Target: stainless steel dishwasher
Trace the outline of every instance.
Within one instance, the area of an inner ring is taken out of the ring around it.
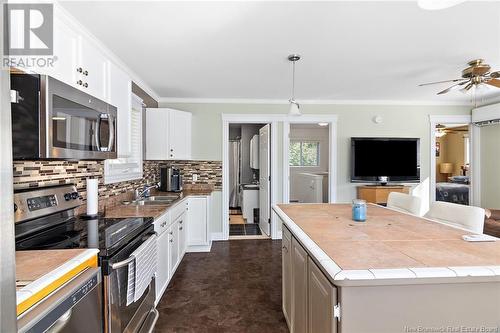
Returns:
[[[78,275],[24,313],[18,319],[18,332],[49,333],[95,333],[102,332],[102,304],[101,297],[102,293],[100,268],[89,268]]]

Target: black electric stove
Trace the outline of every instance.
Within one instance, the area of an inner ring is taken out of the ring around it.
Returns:
[[[49,187],[15,193],[16,237],[16,250],[64,249],[71,248],[98,248],[100,257],[107,257],[111,256],[132,240],[144,232],[153,230],[153,218],[108,218],[98,217],[91,219],[74,215],[74,209],[83,203],[74,185],[63,185],[65,186]]]

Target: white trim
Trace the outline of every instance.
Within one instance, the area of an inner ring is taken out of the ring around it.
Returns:
[[[337,175],[338,165],[337,154],[338,150],[337,143],[337,127],[338,115],[308,115],[310,114],[297,117],[288,117],[283,123],[283,130],[282,145],[283,149],[282,154],[282,158],[283,162],[282,167],[283,182],[282,187],[283,202],[288,203],[290,199],[290,178],[289,155],[289,144],[290,124],[297,123],[305,124],[309,123],[328,122],[329,124],[329,189],[329,202],[333,203],[337,202]]]
[[[223,232],[212,232],[211,235],[211,241],[219,241],[224,240],[224,236]]]
[[[222,240],[229,240],[229,193],[228,189],[229,179],[229,171],[228,167],[229,155],[228,149],[229,135],[229,123],[247,124],[258,123],[271,124],[271,188],[270,199],[271,239],[279,239],[279,232],[276,217],[272,212],[271,207],[277,203],[278,183],[277,165],[278,163],[278,121],[283,119],[283,115],[253,114],[221,114],[222,122],[222,191]]]
[[[329,99],[305,99],[296,101],[302,105],[386,105],[433,106],[470,106],[469,101],[448,101],[426,100],[361,100],[342,99],[337,100]],[[195,98],[187,97],[183,98],[173,97],[160,97],[158,100],[159,103],[188,103],[201,104],[270,104],[285,105],[289,104],[289,99],[268,99],[246,98]]]
[[[429,203],[431,204],[436,201],[436,140],[435,133],[437,124],[469,124],[469,127],[471,156],[473,156],[475,150],[474,147],[475,136],[473,132],[471,123],[472,119],[471,115],[429,115],[430,125],[430,179],[429,192],[430,198]],[[473,185],[470,189],[469,194],[469,204],[475,203],[474,196],[475,192],[473,189],[476,180],[471,171],[470,180]],[[473,161],[471,161],[470,165],[472,170]]]
[[[470,162],[469,171],[471,177],[474,181],[472,183],[470,195],[471,195],[470,201],[474,206],[481,207],[481,157],[481,142],[480,127],[471,124],[470,129],[469,137],[470,143],[470,154],[471,158]]]
[[[212,243],[211,241],[209,245],[191,245],[186,248],[186,253],[203,252],[210,252],[211,250]]]

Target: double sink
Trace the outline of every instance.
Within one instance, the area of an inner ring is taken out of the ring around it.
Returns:
[[[180,198],[180,195],[174,194],[170,195],[151,196],[131,201],[123,201],[122,203],[126,205],[144,206],[145,205],[169,205]]]

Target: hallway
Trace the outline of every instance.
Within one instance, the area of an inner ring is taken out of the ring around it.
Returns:
[[[289,332],[281,308],[281,241],[261,240],[238,240],[235,241],[214,242],[210,253],[190,253],[186,254],[161,301],[157,307],[160,313],[155,332],[159,333],[174,332],[254,332],[258,333],[275,332]]]

